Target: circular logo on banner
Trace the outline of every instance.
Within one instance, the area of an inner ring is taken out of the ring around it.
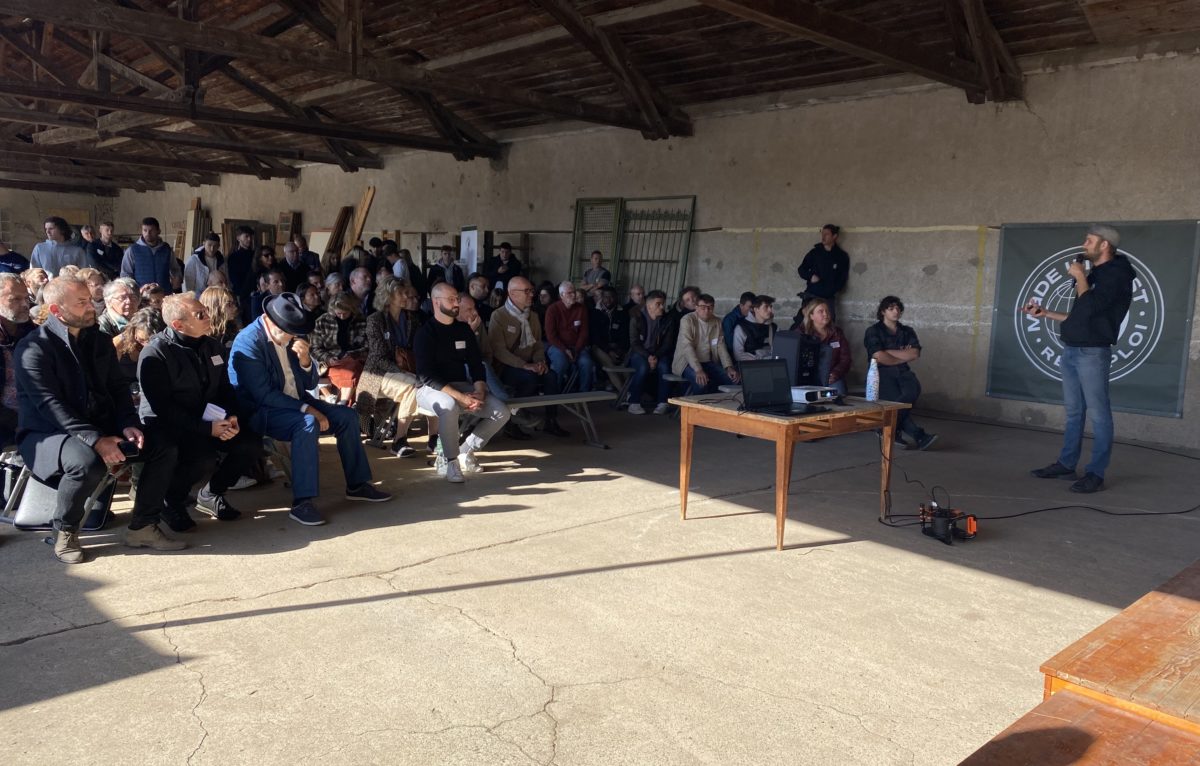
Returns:
[[[1084,251],[1080,245],[1050,255],[1030,272],[1017,294],[1015,329],[1022,352],[1033,366],[1048,377],[1061,381],[1060,363],[1063,347],[1057,322],[1024,314],[1021,309],[1031,301],[1039,302],[1046,310],[1067,314],[1075,301],[1074,281],[1067,272],[1075,257]],[[1164,299],[1158,281],[1145,263],[1124,250],[1117,251],[1128,258],[1136,273],[1133,285],[1133,297],[1129,311],[1121,324],[1117,341],[1114,345],[1110,380],[1117,380],[1133,372],[1151,355],[1161,338],[1164,318]]]

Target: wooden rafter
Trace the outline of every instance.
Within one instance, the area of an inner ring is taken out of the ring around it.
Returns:
[[[91,106],[104,109],[140,112],[164,118],[187,120],[192,122],[280,131],[284,133],[294,133],[453,153],[459,146],[443,139],[417,135],[395,133],[347,125],[333,125],[200,105],[193,103],[181,104],[146,98],[111,94],[101,94],[87,89],[46,86],[41,86],[23,81],[0,79],[0,94]],[[494,150],[485,146],[472,146],[472,151],[485,156],[495,156]]]
[[[119,188],[90,185],[83,183],[43,181],[0,179],[0,184],[6,188],[31,191],[84,194],[95,196],[101,196],[114,197],[119,195]]]
[[[208,162],[188,160],[184,162],[174,156],[154,157],[138,154],[126,154],[72,147],[46,146],[34,145],[16,141],[0,141],[0,152],[69,159],[75,159],[92,162],[165,168],[184,168],[201,172],[258,175],[241,164]],[[295,178],[299,176],[299,171],[293,168],[271,169],[267,171],[271,177]]]
[[[180,168],[125,167],[120,165],[93,163],[89,164],[63,158],[49,158],[0,151],[0,162],[5,170],[16,172],[46,174],[84,178],[124,179],[132,181],[143,180],[217,184],[220,176],[212,173],[198,173]]]
[[[983,0],[960,0],[973,56],[981,69],[982,81],[986,87],[987,95],[992,101],[1000,101],[1020,99],[1022,95],[1022,73],[996,30],[987,13]]]
[[[492,146],[498,153],[499,147],[492,139],[447,108],[432,94],[407,88],[392,87],[393,91],[405,97],[422,111],[439,135],[460,145],[462,149],[452,154],[462,162],[477,156],[468,149],[471,143]],[[363,53],[374,56],[377,43],[369,42],[362,39],[360,14],[347,14],[340,25],[326,17],[315,0],[282,0],[285,4],[296,12],[306,25],[327,42],[337,45],[340,50],[354,51],[360,48]]]
[[[321,164],[341,164],[340,159],[329,153],[285,146],[253,143],[241,139],[231,140],[199,136],[192,134],[159,130],[133,128],[122,131],[118,135],[146,142],[154,142],[208,149],[224,152],[235,152],[241,149],[264,158],[268,157]],[[354,163],[359,167],[381,169],[383,165],[381,159],[355,156]]]
[[[867,60],[917,74],[970,92],[982,89],[979,67],[973,62],[964,60],[947,52],[934,52],[922,47],[913,41],[871,26],[803,0],[698,0],[702,4],[757,23],[793,36],[813,41],[823,46]]]
[[[596,26],[578,11],[570,0],[531,0],[549,14],[614,74],[629,103],[640,111],[649,129],[642,132],[649,138],[666,138],[672,135],[692,135],[692,125],[686,114],[672,104],[661,91],[635,65],[627,49],[615,33]]]
[[[289,45],[261,35],[166,17],[114,6],[98,5],[88,0],[54,0],[53,4],[38,0],[0,0],[0,14],[45,20],[71,27],[153,40],[226,56],[254,58],[268,57],[274,62],[303,70],[326,72],[355,77],[384,85],[510,105],[545,113],[609,125],[642,130],[647,127],[640,115],[626,109],[611,108],[570,98],[549,95],[480,78],[462,77],[424,69],[381,57],[356,57],[346,52]]]

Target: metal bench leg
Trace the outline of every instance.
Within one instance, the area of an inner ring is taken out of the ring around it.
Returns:
[[[609,449],[609,445],[601,441],[587,402],[560,405],[579,420],[584,430],[585,444],[601,449]]]

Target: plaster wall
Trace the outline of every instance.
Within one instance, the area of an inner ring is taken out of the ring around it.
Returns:
[[[12,249],[28,257],[34,245],[45,240],[43,221],[50,215],[52,210],[86,210],[90,216],[89,221],[71,221],[72,225],[93,224],[113,218],[115,198],[107,197],[95,197],[89,194],[68,194],[37,192],[5,188],[0,179],[0,207],[5,223],[0,239],[6,240]]]
[[[785,322],[797,310],[794,294],[803,286],[794,270],[824,221],[841,223],[854,271],[841,305],[844,329],[856,342],[855,375],[861,378],[865,365],[859,339],[883,294],[900,294],[926,349],[917,369],[924,387],[921,407],[1057,428],[1063,423],[1061,407],[987,398],[984,392],[1001,223],[1193,219],[1200,213],[1194,172],[1200,152],[1184,128],[1200,122],[1200,100],[1188,97],[1200,77],[1200,58],[1193,53],[1101,66],[1067,66],[1028,75],[1026,103],[971,106],[958,91],[936,87],[722,117],[699,117],[694,137],[649,143],[633,132],[598,129],[514,141],[501,161],[460,163],[445,155],[406,153],[390,156],[385,170],[344,174],[332,167],[306,168],[297,184],[227,176],[220,187],[169,186],[166,193],[124,193],[117,203],[118,229],[130,231],[144,214],[181,222],[191,197],[200,195],[216,222],[230,216],[272,221],[282,209],[302,211],[305,229],[330,226],[340,206],[356,204],[365,184],[378,187],[366,230],[457,231],[460,226],[543,232],[534,238],[534,266],[550,279],[565,274],[576,197],[697,194],[697,212],[688,280],[716,296],[722,314],[744,289],[779,296],[777,315]],[[1193,322],[1183,420],[1118,414],[1118,436],[1200,450],[1200,341]]]

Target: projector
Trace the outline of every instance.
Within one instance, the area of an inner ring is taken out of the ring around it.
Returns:
[[[816,386],[797,386],[791,388],[791,395],[793,403],[813,403],[832,400],[838,397],[838,392],[835,388]]]

